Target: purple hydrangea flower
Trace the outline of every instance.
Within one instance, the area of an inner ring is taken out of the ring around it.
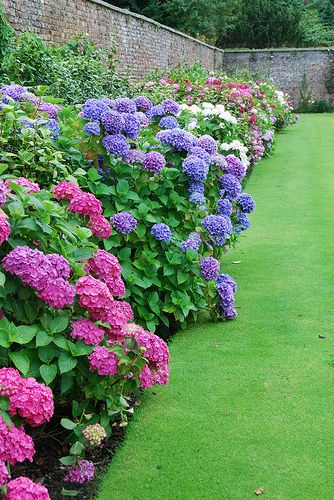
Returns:
[[[135,102],[128,98],[118,98],[114,100],[112,107],[117,111],[121,113],[133,113],[137,110]]]
[[[226,274],[219,274],[217,278],[217,283],[220,284],[226,284],[230,285],[233,291],[233,293],[236,293],[237,289],[237,285],[233,278],[230,275]]]
[[[242,212],[249,213],[253,212],[255,208],[256,205],[251,195],[247,193],[243,193],[238,196],[236,200]]]
[[[191,155],[194,155],[200,158],[209,166],[210,166],[211,162],[211,157],[209,153],[202,148],[198,146],[199,147],[195,147],[190,151]]]
[[[71,274],[71,269],[68,262],[62,255],[58,254],[47,254],[46,257],[47,261],[52,265],[57,274],[57,277],[61,277],[67,279],[69,279]]]
[[[246,213],[239,211],[237,213],[238,220],[238,224],[240,224],[240,227],[236,228],[236,232],[239,234],[243,231],[247,230],[251,225],[250,221]]]
[[[84,131],[90,135],[99,135],[101,131],[100,126],[98,122],[87,122],[83,128]]]
[[[209,215],[204,218],[202,222],[202,226],[206,229],[210,236],[217,245],[218,246],[222,246],[224,243],[228,234],[232,233],[232,225],[230,220],[228,217],[221,215]]]
[[[150,123],[150,121],[148,117],[146,116],[144,112],[138,112],[134,113],[134,115],[138,120],[140,123],[142,127],[148,127]]]
[[[224,174],[224,175],[220,177],[220,183],[222,187],[221,192],[221,194],[226,196],[229,199],[233,199],[237,198],[240,193],[241,193],[242,189],[241,185],[238,179],[234,176],[230,174]]]
[[[116,111],[112,110],[109,110],[104,112],[101,116],[101,122],[106,130],[112,134],[116,134],[120,133],[124,126],[124,119],[122,115]]]
[[[135,230],[137,226],[137,221],[135,217],[129,213],[127,212],[119,212],[111,217],[111,221],[113,225],[118,232],[122,234],[128,234]]]
[[[198,140],[198,145],[205,150],[210,154],[213,155],[216,153],[217,153],[217,144],[216,142],[211,136],[207,135],[202,135]]]
[[[178,122],[175,117],[171,116],[164,116],[166,117],[162,117],[159,122],[159,127],[166,129],[180,128]]]
[[[16,101],[20,101],[21,96],[26,92],[27,92],[27,88],[23,87],[24,86],[13,84],[9,84],[11,85],[6,85],[1,88],[0,89],[0,94],[2,94],[11,98]]]
[[[233,319],[237,316],[237,312],[234,308],[234,301],[235,301],[234,297],[233,286],[226,281],[219,283],[217,282],[216,286],[216,290],[220,300],[220,304],[223,311],[224,317],[227,319]]]
[[[84,118],[88,118],[94,121],[100,120],[101,117],[103,113],[109,110],[108,105],[103,102],[99,100],[95,99],[89,99],[83,104],[82,109],[82,115]]]
[[[208,174],[209,170],[207,163],[206,164],[204,160],[192,154],[185,158],[182,164],[182,170],[187,176],[193,180],[197,181],[201,181],[205,180]]]
[[[64,481],[80,484],[84,484],[85,482],[93,480],[95,471],[94,465],[92,461],[84,460],[79,460],[77,464],[73,466],[68,467],[66,476],[64,477]]]
[[[124,113],[123,116],[124,122],[123,131],[128,138],[132,140],[136,139],[141,129],[141,124],[139,120],[133,115],[129,113]]]
[[[181,242],[180,247],[183,252],[185,252],[190,249],[192,249],[198,252],[199,249],[202,243],[202,241],[200,235],[196,232],[191,232],[187,240]]]
[[[164,113],[168,113],[174,115],[178,115],[180,112],[180,107],[178,103],[171,99],[166,99],[160,104],[162,105],[164,109]]]
[[[39,101],[38,106],[39,111],[45,113],[51,118],[55,120],[59,119],[58,118],[57,113],[62,109],[59,105],[43,101]]]
[[[203,183],[199,181],[191,181],[190,183],[189,181],[188,189],[189,193],[199,192],[200,193],[204,194],[205,188]]]
[[[8,198],[8,195],[9,193],[4,181],[0,179],[0,207],[2,207],[6,202]]]
[[[172,238],[172,234],[170,229],[169,226],[163,223],[158,223],[153,225],[151,229],[151,233],[157,241],[169,242]]]
[[[126,155],[130,148],[129,144],[126,138],[121,134],[115,134],[113,135],[108,135],[103,138],[102,143],[107,152],[115,154],[117,156],[122,156]]]
[[[219,261],[212,257],[208,257],[203,259],[202,259],[200,263],[200,271],[202,278],[206,281],[211,281],[216,279],[219,274],[220,266],[220,265]]]
[[[42,126],[46,126],[50,129],[52,137],[55,139],[56,139],[59,137],[60,133],[60,127],[57,121],[53,119],[46,121]]]
[[[138,97],[134,99],[134,101],[136,105],[138,111],[146,111],[150,110],[153,106],[153,104],[151,100],[144,96],[138,96]]]
[[[230,217],[232,213],[233,209],[232,203],[227,199],[220,198],[217,203],[217,211],[218,215],[225,215],[228,217]]]
[[[162,131],[158,132],[156,139],[160,142],[165,145],[171,145],[175,151],[180,151],[184,150],[189,151],[194,147],[197,146],[197,140],[193,134],[182,129],[169,129]]]
[[[33,122],[26,120],[22,119],[24,120],[20,120],[20,124],[21,124],[29,128],[35,128],[35,122]],[[18,132],[19,134],[21,131],[21,129],[19,129]]]
[[[234,176],[239,180],[243,180],[242,179],[246,174],[246,168],[243,164],[239,158],[232,154],[225,157],[226,163],[224,170],[227,174],[230,174]]]
[[[224,155],[218,153],[211,156],[211,160],[212,164],[219,167],[224,171],[227,163]]]
[[[195,205],[201,209],[205,209],[206,207],[206,199],[203,193],[195,191],[194,192],[190,194],[189,199],[190,202],[195,204]]]
[[[107,97],[104,98],[103,99],[102,97],[101,102],[105,103],[108,107],[112,107],[114,103],[114,100],[111,99]]]
[[[122,158],[125,163],[133,164],[138,163],[142,163],[144,156],[144,155],[140,150],[136,149],[130,149]]]
[[[160,173],[165,166],[166,165],[166,161],[165,157],[161,154],[157,152],[149,152],[144,155],[142,165],[143,170],[145,170],[154,173]]]
[[[164,105],[159,104],[159,105],[154,106],[147,111],[146,113],[149,119],[156,119],[164,115],[165,114],[165,110],[163,106]]]

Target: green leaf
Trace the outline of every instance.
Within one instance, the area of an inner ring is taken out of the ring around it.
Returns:
[[[74,497],[78,495],[79,493],[79,491],[75,490],[67,490],[64,488],[62,488],[61,494],[64,496],[69,496]]]
[[[11,342],[9,338],[9,332],[6,330],[2,328],[0,330],[0,346],[1,346],[7,349],[11,344]]]
[[[56,353],[56,350],[54,346],[50,344],[49,345],[43,346],[38,348],[38,355],[41,361],[42,361],[47,364],[49,364],[52,360],[54,357]]]
[[[17,326],[16,329],[13,341],[20,344],[26,344],[30,342],[35,336],[37,331],[37,328],[33,326]]]
[[[61,374],[71,371],[77,364],[77,359],[73,358],[72,356],[65,352],[64,351],[59,358],[58,363],[59,369]]]
[[[67,328],[69,323],[69,318],[67,317],[59,316],[57,317],[52,319],[50,323],[50,331],[53,333],[59,333],[63,331]]]
[[[63,394],[70,390],[73,385],[73,376],[70,374],[66,373],[62,375],[61,380],[61,393]]]
[[[77,441],[72,445],[72,447],[70,449],[70,454],[76,455],[80,455],[85,448],[83,444],[81,442]]]
[[[74,465],[76,462],[76,458],[72,456],[64,456],[65,457],[61,457],[59,460],[63,465],[67,466]]]
[[[46,384],[47,385],[49,385],[55,378],[57,374],[57,367],[55,364],[49,365],[45,364],[41,365],[39,370],[41,376]]]
[[[4,273],[0,272],[0,287],[3,287],[5,283],[6,279],[6,277]]]
[[[65,337],[64,337],[60,335],[55,335],[53,339],[54,344],[58,347],[66,351],[69,351],[68,342]]]
[[[51,343],[53,339],[52,336],[48,335],[47,332],[43,331],[39,331],[36,336],[36,347],[38,347],[45,346]]]
[[[9,356],[17,369],[25,376],[26,376],[29,370],[30,366],[30,361],[26,353],[22,351],[14,351],[16,352],[11,352],[10,351]]]
[[[124,196],[126,196],[129,190],[129,185],[127,180],[123,179],[122,179],[117,183],[116,188],[116,190],[119,195],[123,197]]]
[[[67,418],[62,418],[60,424],[61,422],[62,427],[63,427],[68,430],[72,430],[77,427],[77,424],[71,420]]]

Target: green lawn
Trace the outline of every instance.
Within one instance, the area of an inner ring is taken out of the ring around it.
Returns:
[[[169,387],[160,388],[146,395],[129,428],[125,442],[102,481],[99,500],[122,499],[163,499],[252,499],[256,488],[266,488],[262,498],[279,499],[334,499],[334,475],[333,470],[334,448],[334,335],[334,116],[328,115],[302,116],[301,123],[280,136],[274,155],[257,166],[246,188],[258,203],[252,218],[252,226],[239,247],[224,259],[222,271],[232,275],[238,283],[237,303],[239,316],[234,322],[215,324],[200,324],[177,334],[171,346],[171,378]]]

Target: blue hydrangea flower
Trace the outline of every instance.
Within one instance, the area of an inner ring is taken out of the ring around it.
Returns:
[[[109,110],[108,105],[103,102],[99,100],[95,99],[89,99],[83,104],[82,109],[82,116],[86,118],[88,118],[94,121],[99,121],[103,113]]]
[[[171,99],[166,99],[161,103],[164,109],[164,113],[168,113],[174,115],[178,115],[180,112],[180,106],[178,103]]]
[[[209,153],[202,148],[198,146],[196,147],[195,147],[190,151],[191,155],[194,155],[200,158],[209,166],[210,166],[211,162],[211,157]]]
[[[129,150],[130,149],[129,144],[126,138],[121,134],[116,134],[114,135],[108,135],[103,138],[102,143],[107,152],[112,153],[117,156],[125,156]]]
[[[112,134],[117,134],[121,132],[123,128],[125,123],[122,115],[116,111],[112,110],[108,110],[101,115],[101,122],[106,130],[106,131],[111,133]]]
[[[140,123],[142,127],[146,127],[150,124],[150,120],[149,119],[145,114],[144,112],[138,112],[134,113],[134,115],[138,120]]]
[[[159,104],[159,105],[154,106],[146,112],[147,116],[151,119],[156,119],[164,115],[165,114],[165,110],[163,106],[164,105]]]
[[[157,241],[169,242],[172,238],[172,234],[170,229],[169,226],[163,223],[158,223],[153,225],[151,229],[151,233]]]
[[[142,167],[143,169],[152,173],[160,173],[165,166],[166,164],[166,160],[164,156],[158,152],[149,152],[144,155],[142,163]]]
[[[201,181],[205,180],[207,176],[209,171],[209,167],[205,161],[198,157],[194,155],[190,155],[186,158],[185,158],[182,164],[182,169],[185,174],[191,179],[197,181]]]
[[[192,203],[193,203],[199,208],[203,211],[206,207],[206,199],[203,193],[201,193],[196,191],[192,193],[191,193],[189,197],[189,201]]]
[[[0,89],[0,94],[2,94],[11,98],[16,101],[20,101],[21,96],[26,92],[27,92],[27,88],[20,85],[12,84],[8,84],[10,85],[6,85],[1,88]]]
[[[133,115],[128,113],[124,113],[123,116],[124,120],[124,124],[123,131],[128,138],[132,140],[136,139],[141,129],[141,125],[139,120]]]
[[[181,242],[180,247],[183,252],[185,252],[190,249],[192,249],[198,252],[202,242],[200,235],[196,232],[191,232],[187,240]]]
[[[240,224],[240,227],[238,227],[234,230],[239,234],[243,231],[247,230],[251,225],[251,223],[246,213],[239,211],[237,213],[238,220],[238,224]]]
[[[84,126],[83,130],[87,133],[91,135],[99,135],[101,131],[100,126],[98,122],[89,122]]]
[[[198,140],[198,145],[212,155],[216,153],[217,153],[217,144],[215,140],[211,136],[207,135],[202,135]]]
[[[212,164],[219,167],[224,171],[227,163],[224,155],[218,153],[211,156],[211,160]]]
[[[212,240],[217,246],[221,246],[224,244],[228,234],[232,233],[232,224],[229,218],[225,216],[221,215],[209,215],[204,218],[202,222],[202,226],[206,229],[210,236]]]
[[[150,110],[153,106],[153,105],[152,101],[145,96],[139,96],[134,99],[136,106],[136,107],[138,111],[146,111]]]
[[[224,317],[229,320],[234,319],[237,315],[234,305],[235,301],[233,288],[229,282],[225,281],[226,282],[217,282],[216,287],[216,291],[219,297],[220,301],[220,305],[222,309]]]
[[[200,193],[204,194],[205,188],[204,184],[202,182],[198,181],[191,181],[190,183],[189,181],[188,189],[189,193],[199,192]]]
[[[236,198],[237,203],[241,209],[241,211],[246,213],[250,213],[254,211],[256,205],[255,202],[250,194],[246,193],[242,193]]]
[[[121,113],[133,113],[137,110],[135,102],[128,98],[118,98],[116,99],[115,99],[112,105],[113,109]]]
[[[131,149],[127,152],[128,153],[122,157],[124,158],[122,158],[124,162],[129,164],[142,163],[144,157],[144,153],[137,149]]]
[[[159,127],[166,129],[180,128],[178,122],[174,116],[164,116],[166,117],[162,117],[159,122]]]
[[[217,203],[217,211],[218,215],[226,215],[224,216],[230,217],[232,213],[233,209],[232,203],[227,199],[220,198]]]
[[[119,233],[124,234],[128,234],[135,230],[137,226],[137,221],[135,217],[129,213],[127,212],[119,212],[111,217],[111,220],[112,224]]]
[[[51,119],[47,121],[41,126],[46,126],[50,129],[52,137],[57,140],[60,134],[60,127],[57,121],[53,119]]]
[[[161,131],[157,133],[156,139],[160,142],[165,145],[171,145],[175,151],[180,151],[184,150],[189,151],[194,147],[197,146],[197,140],[191,133],[186,131],[182,129],[170,129]]]
[[[109,98],[105,97],[106,98],[102,98],[101,101],[101,102],[105,103],[108,107],[112,107],[113,106],[115,101]]]
[[[220,284],[226,284],[230,285],[233,291],[233,293],[236,293],[237,289],[237,285],[233,278],[230,275],[226,274],[219,274],[217,278],[217,283]]]
[[[221,191],[221,195],[225,195],[229,200],[237,198],[240,193],[241,193],[242,189],[241,185],[238,179],[234,176],[230,174],[224,174],[224,175],[220,177],[220,183],[222,188]]]
[[[246,169],[245,167],[239,158],[232,154],[225,157],[226,163],[224,170],[227,174],[230,174],[236,177],[237,179],[242,180],[242,179],[246,174]]]
[[[200,271],[202,278],[206,281],[211,281],[216,279],[219,273],[220,268],[220,264],[219,261],[212,257],[208,257],[203,259],[202,259],[200,263]]]

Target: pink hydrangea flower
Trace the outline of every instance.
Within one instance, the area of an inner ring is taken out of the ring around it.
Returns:
[[[73,339],[77,338],[83,340],[85,344],[90,345],[95,345],[101,343],[105,335],[104,330],[96,325],[89,319],[83,318],[72,323],[71,327],[72,329],[70,334]]]
[[[46,257],[47,261],[52,265],[53,269],[57,276],[57,277],[61,277],[66,279],[70,279],[69,278],[71,274],[71,269],[68,262],[62,255],[58,254],[47,254]]]
[[[57,278],[54,280],[49,282],[45,287],[39,294],[39,296],[42,300],[55,309],[61,309],[65,307],[73,304],[76,293],[76,288],[62,278]]]
[[[0,244],[4,243],[3,242],[8,240],[10,233],[10,226],[5,217],[0,216]]]
[[[3,461],[0,460],[0,485],[5,485],[10,477],[6,465]]]
[[[9,412],[13,415],[18,414],[27,421],[27,423],[33,427],[37,427],[50,420],[54,412],[54,408],[53,395],[51,389],[43,384],[38,383],[34,378],[21,378],[18,385],[17,391],[10,398]]]
[[[112,232],[112,227],[107,219],[102,215],[97,214],[99,215],[91,215],[88,224],[88,226],[92,232],[93,235],[104,239],[109,238]]]
[[[27,459],[32,462],[35,451],[32,438],[26,434],[22,428],[18,428],[13,425],[9,428],[1,416],[0,417],[0,461],[8,462],[12,465],[18,462],[22,462]]]
[[[123,336],[122,333],[128,322],[133,320],[133,312],[131,306],[127,302],[114,300],[111,307],[108,311],[107,316],[107,321],[111,327],[108,331],[108,336],[112,338],[118,338]]]
[[[79,296],[79,305],[87,310],[93,320],[98,320],[107,321],[107,315],[112,306],[113,298],[106,284],[90,276],[84,276],[79,278],[76,285],[76,292]]]
[[[153,386],[155,382],[152,374],[150,369],[149,369],[148,365],[145,365],[141,373],[139,374],[140,386],[143,390],[146,390]]]
[[[94,424],[89,425],[82,430],[84,437],[88,440],[90,445],[93,446],[99,446],[101,445],[103,440],[106,436],[106,432],[103,426],[102,426],[98,423]]]
[[[50,500],[47,488],[42,485],[38,483],[35,483],[28,478],[21,476],[7,483],[7,493],[3,495],[4,500]]]
[[[93,352],[88,357],[90,364],[90,370],[92,371],[97,370],[98,374],[102,376],[113,375],[117,374],[118,368],[118,360],[117,356],[114,352],[110,352],[105,346],[99,346],[94,348]]]
[[[113,255],[103,250],[98,250],[91,259],[88,260],[85,269],[89,273],[94,275],[98,278],[106,283],[112,295],[117,296],[124,296],[125,292],[125,286],[121,278],[121,266],[117,258]]]
[[[170,359],[168,346],[165,341],[156,335],[139,327],[134,335],[135,340],[139,343],[141,347],[145,347],[146,350],[144,355],[147,360],[157,366],[162,368],[168,364]]]
[[[75,184],[71,182],[69,182],[63,181],[65,182],[61,182],[53,189],[53,193],[55,197],[58,201],[64,198],[69,201],[72,199],[75,193],[80,193],[81,189]]]
[[[84,192],[80,190],[79,192],[75,192],[70,202],[69,209],[72,212],[87,216],[102,215],[102,203],[91,193]]]
[[[8,397],[14,394],[17,390],[21,376],[19,371],[13,368],[0,368],[0,396],[6,396]]]
[[[34,193],[40,191],[40,188],[38,184],[33,182],[29,180],[24,177],[22,177],[18,179],[10,179],[5,181],[5,185],[9,191],[10,189],[10,183],[14,183],[21,186],[29,188],[28,193]]]

